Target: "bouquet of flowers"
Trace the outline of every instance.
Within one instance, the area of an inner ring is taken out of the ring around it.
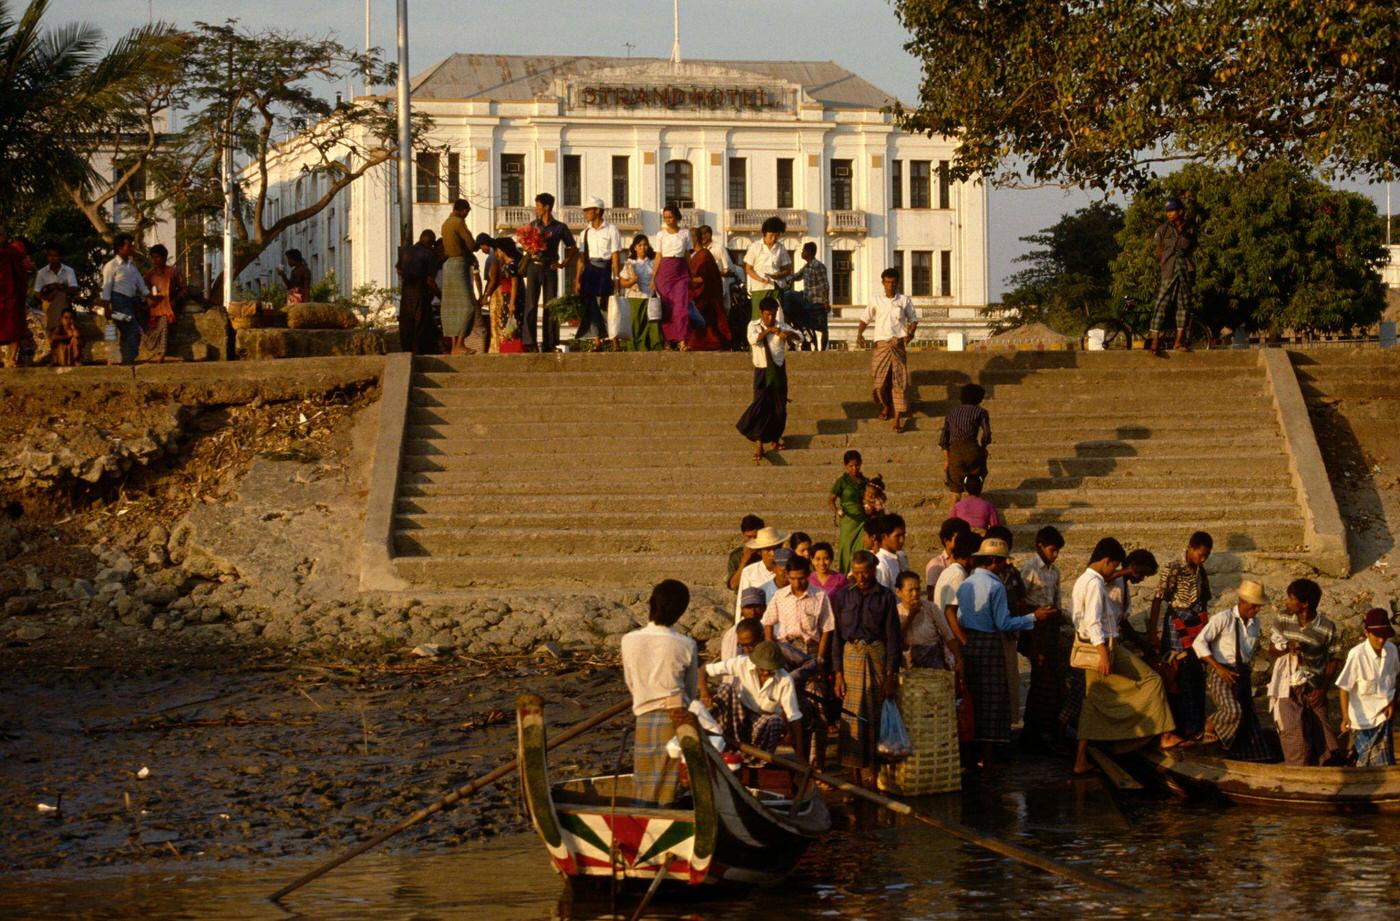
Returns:
[[[545,249],[545,238],[540,228],[532,224],[527,224],[518,228],[513,237],[523,255],[522,263],[527,263],[533,261],[538,262],[540,255]],[[521,265],[522,273],[525,266]]]

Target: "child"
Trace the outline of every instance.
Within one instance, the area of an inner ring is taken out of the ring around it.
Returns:
[[[57,326],[49,331],[50,346],[53,365],[57,367],[72,367],[81,364],[82,335],[76,326],[75,313],[71,307],[64,307],[60,314]]]
[[[892,591],[896,590],[898,576],[908,567],[903,558],[903,549],[906,533],[906,525],[904,519],[899,514],[890,514],[883,517],[883,527],[876,555],[878,563],[877,580],[880,584]]]
[[[882,475],[876,475],[866,481],[862,500],[864,513],[870,519],[884,514],[887,496]]]
[[[960,406],[953,408],[946,414],[939,441],[945,460],[945,482],[951,496],[950,502],[955,505],[961,498],[968,477],[976,476],[980,484],[987,476],[987,448],[991,441],[989,414],[981,405],[986,395],[985,389],[976,383],[967,383],[960,390]]]
[[[884,531],[884,523],[883,516],[868,518],[864,525],[862,534],[863,544],[863,549],[869,552],[873,555],[877,553],[880,546]]]
[[[811,555],[812,569],[811,582],[835,601],[834,595],[846,585],[846,577],[832,568],[835,561],[835,549],[829,542],[819,542],[811,545]]]
[[[972,530],[980,536],[985,536],[988,528],[1002,524],[997,511],[991,502],[982,498],[983,480],[976,475],[968,475],[963,484],[967,496],[956,501],[951,508],[950,517],[960,518],[967,522]]]
[[[1336,685],[1339,689],[1343,732],[1354,730],[1354,746],[1357,767],[1394,766],[1393,725],[1397,695],[1397,678],[1400,674],[1400,654],[1391,640],[1395,635],[1387,610],[1376,608],[1368,611],[1363,620],[1365,639],[1350,650]]]
[[[810,536],[804,532],[797,531],[792,533],[789,539],[789,547],[794,554],[810,561],[811,557],[812,540]]]
[[[966,644],[966,637],[961,629],[957,614],[958,608],[957,591],[972,570],[972,559],[982,540],[968,529],[955,537],[950,554],[953,560],[942,572],[933,593],[934,610],[942,616],[940,630],[947,639],[961,645]]]
[[[651,804],[665,806],[675,802],[679,781],[679,763],[667,755],[666,746],[675,733],[669,710],[686,708],[698,695],[699,657],[695,641],[673,629],[689,605],[689,589],[681,582],[667,579],[654,586],[649,602],[649,624],[625,635],[621,642],[621,657],[625,681],[631,693],[635,718],[633,798]]]
[[[908,664],[917,668],[934,668],[961,671],[956,645],[948,642],[939,628],[932,605],[924,602],[920,596],[920,580],[917,574],[906,570],[898,575],[896,591],[901,628]]]
[[[1056,618],[1036,623],[1031,631],[1019,635],[1020,651],[1030,661],[1030,677],[1023,717],[1022,744],[1054,748],[1062,699],[1062,663],[1068,654],[1061,639],[1061,622]],[[1066,540],[1058,529],[1047,525],[1039,530],[1035,537],[1035,555],[1019,568],[1025,602],[1032,610],[1047,607],[1055,611],[1061,611],[1061,583],[1057,560]]]
[[[959,518],[947,518],[940,527],[939,538],[944,552],[931,559],[927,566],[924,578],[928,599],[933,601],[936,586],[942,573],[952,562],[952,548],[957,535],[963,533],[970,533],[970,528],[966,521]]]

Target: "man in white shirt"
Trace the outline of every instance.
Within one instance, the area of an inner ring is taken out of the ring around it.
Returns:
[[[121,365],[134,364],[139,351],[141,335],[147,314],[146,300],[150,292],[140,271],[133,261],[133,238],[128,234],[118,234],[114,244],[114,257],[104,266],[101,300],[118,331]]]
[[[1272,754],[1263,733],[1253,702],[1250,664],[1260,639],[1260,625],[1257,616],[1266,600],[1262,586],[1256,581],[1246,579],[1241,582],[1236,606],[1213,614],[1193,642],[1192,650],[1206,668],[1207,691],[1215,706],[1215,713],[1207,722],[1208,736],[1211,731],[1233,760],[1259,761],[1269,760]]]
[[[881,274],[883,293],[874,297],[861,317],[857,333],[857,346],[864,347],[867,326],[874,325],[875,350],[872,361],[873,397],[881,409],[880,418],[885,421],[893,417],[893,428],[897,433],[902,431],[902,414],[908,411],[906,393],[908,374],[906,346],[914,339],[919,318],[908,295],[896,293],[899,275],[892,267]]]
[[[792,274],[793,266],[791,256],[778,239],[786,229],[785,223],[775,216],[765,220],[762,226],[762,239],[751,244],[745,254],[744,268],[751,299],[751,321],[758,319],[762,302],[770,292],[776,292],[778,284]],[[781,310],[781,297],[778,321],[785,319]]]
[[[46,249],[46,264],[36,272],[34,290],[45,306],[45,331],[58,328],[60,315],[64,309],[71,306],[79,291],[75,270],[62,262],[62,253],[56,245],[50,244]]]
[[[759,552],[759,558],[745,567],[741,571],[735,599],[734,611],[736,624],[742,616],[742,603],[747,589],[757,589],[763,592],[765,603],[771,600],[777,590],[773,575],[776,565],[773,554],[786,540],[786,536],[774,528],[765,526],[757,534],[754,538],[746,542],[745,547]]]
[[[624,636],[621,642],[621,657],[625,682],[631,691],[635,721],[633,794],[635,798],[647,803],[665,806],[675,802],[679,776],[679,762],[667,756],[666,745],[675,733],[670,711],[686,709],[699,693],[699,658],[695,641],[672,629],[689,604],[689,590],[677,580],[665,580],[653,588],[649,603],[649,624]]]
[[[785,661],[777,644],[772,641],[764,641],[753,648],[748,655],[711,663],[701,671],[699,681],[700,697],[722,728],[726,740],[745,743],[772,753],[785,737],[789,737],[794,751],[800,754],[805,751],[802,729],[802,711],[796,684],[784,667]],[[710,693],[708,678],[729,678],[736,679],[723,684]]]
[[[584,204],[583,212],[587,222],[578,240],[579,256],[577,260],[575,286],[584,306],[584,315],[575,335],[575,339],[608,338],[605,309],[607,299],[614,293],[620,273],[623,243],[620,233],[614,224],[604,221],[604,209],[602,199],[594,197]]]
[[[932,597],[935,611],[942,616],[935,618],[935,624],[948,642],[957,642],[960,647],[966,643],[966,638],[959,625],[957,591],[969,574],[972,557],[980,546],[981,538],[966,528],[955,535],[950,554],[953,561],[940,572]]]
[[[1392,727],[1397,703],[1397,690],[1400,686],[1400,653],[1390,640],[1396,635],[1387,610],[1374,607],[1363,616],[1364,640],[1351,649],[1336,683],[1340,693],[1343,732],[1354,730],[1354,749],[1358,768],[1395,765]]]
[[[1086,644],[1096,652],[1096,665],[1092,668],[1079,664],[1084,676],[1084,697],[1077,730],[1077,747],[1074,772],[1080,775],[1093,771],[1086,749],[1090,741],[1114,741],[1159,736],[1163,749],[1177,746],[1182,741],[1174,734],[1175,724],[1160,676],[1123,644],[1118,642],[1119,624],[1109,608],[1106,578],[1119,570],[1128,556],[1120,542],[1113,538],[1102,538],[1092,551],[1090,565],[1074,584],[1071,597],[1071,616],[1078,648]]]
[[[898,576],[908,567],[903,554],[903,547],[907,532],[906,524],[902,516],[893,513],[882,516],[883,527],[876,552],[877,564],[877,582],[894,593],[897,589]]]

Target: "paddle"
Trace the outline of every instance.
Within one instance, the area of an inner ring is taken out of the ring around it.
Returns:
[[[812,769],[796,761],[741,743],[739,748],[747,755],[785,768],[791,771],[807,774],[824,784],[875,804],[983,848],[1082,884],[1102,890],[1122,893],[1139,894],[1139,890],[1120,882],[1084,872],[1040,854],[1001,839],[981,834],[962,824],[938,819],[919,813],[906,803]]]
[[[287,895],[394,836],[420,823],[429,817],[453,806],[462,799],[516,771],[519,767],[518,759],[511,760],[459,787],[392,826],[310,871],[269,896],[270,902],[278,902]],[[630,709],[632,701],[629,697],[550,738],[545,749],[550,750],[573,739]]]

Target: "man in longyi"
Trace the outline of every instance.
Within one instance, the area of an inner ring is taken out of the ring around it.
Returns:
[[[853,556],[849,583],[835,603],[836,631],[832,665],[835,695],[842,700],[840,728],[838,737],[842,764],[856,772],[858,781],[874,788],[877,770],[876,746],[880,708],[886,698],[893,696],[897,687],[897,674],[902,653],[902,638],[895,594],[876,582],[876,558],[868,550],[859,550]]]
[[[802,712],[796,683],[786,669],[786,660],[776,641],[764,641],[755,645],[749,653],[708,664],[699,672],[699,692],[701,701],[712,711],[727,739],[751,745],[772,753],[784,739],[790,739],[793,748],[801,757],[805,751],[802,729]],[[709,678],[729,679],[710,692]]]
[[[1232,760],[1268,761],[1272,754],[1263,733],[1253,702],[1250,664],[1259,643],[1260,627],[1257,615],[1267,600],[1262,587],[1257,581],[1243,580],[1238,591],[1238,600],[1236,606],[1213,614],[1193,642],[1193,651],[1206,668],[1207,691],[1216,708],[1207,725]]]
[[[1340,755],[1340,743],[1327,713],[1327,689],[1340,671],[1339,632],[1334,622],[1317,611],[1322,595],[1321,587],[1311,579],[1297,579],[1287,587],[1285,603],[1286,613],[1274,621],[1270,637],[1270,653],[1275,659],[1269,691],[1272,712],[1278,729],[1285,763],[1303,766],[1319,766]]]
[[[698,697],[699,657],[695,641],[675,630],[674,626],[689,605],[689,590],[682,582],[667,579],[653,587],[649,602],[649,624],[625,635],[621,642],[621,657],[625,682],[631,692],[635,719],[633,797],[644,803],[665,806],[676,801],[679,778],[679,762],[668,755],[666,745],[675,733],[669,711],[685,708]]]
[[[1071,612],[1078,650],[1086,645],[1096,654],[1092,668],[1076,656],[1071,663],[1082,669],[1086,685],[1078,725],[1074,773],[1083,775],[1093,770],[1086,753],[1091,741],[1113,741],[1160,736],[1163,749],[1181,744],[1160,675],[1118,640],[1122,626],[1114,614],[1108,595],[1107,578],[1121,569],[1127,555],[1121,543],[1113,538],[1102,538],[1092,552],[1090,565],[1075,583],[1071,598]]]
[[[873,398],[880,407],[880,419],[885,420],[893,419],[893,431],[902,432],[902,415],[908,411],[906,390],[909,379],[906,348],[914,338],[918,323],[918,315],[909,296],[896,292],[899,274],[895,269],[887,269],[881,275],[882,293],[875,296],[861,317],[857,333],[857,344],[863,347],[866,328],[873,325],[875,346],[872,362]]]

